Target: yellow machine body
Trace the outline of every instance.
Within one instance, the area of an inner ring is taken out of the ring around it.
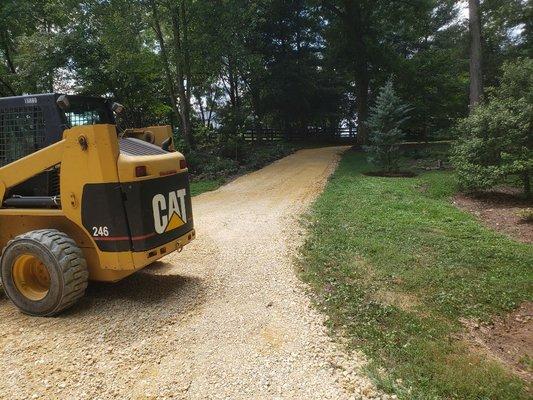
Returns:
[[[165,142],[168,142],[168,151],[176,151],[172,141],[168,139],[172,137],[172,130],[170,126],[149,126],[151,127],[144,128],[126,129],[123,134],[128,137],[135,138],[139,139],[144,141],[161,147],[165,145]]]
[[[9,189],[50,168],[59,168],[61,205],[58,209],[47,208],[35,209],[1,207],[0,212],[0,248],[4,248],[10,240],[27,232],[42,229],[57,229],[72,238],[83,252],[91,280],[113,282],[120,280],[174,251],[180,250],[196,237],[192,224],[192,212],[184,218],[185,210],[177,219],[180,225],[187,224],[187,231],[183,225],[180,235],[166,232],[146,232],[146,237],[152,238],[140,251],[133,245],[124,250],[107,251],[102,244],[111,245],[114,240],[123,242],[124,246],[136,239],[131,237],[113,237],[113,226],[91,226],[84,214],[85,202],[101,200],[87,198],[87,187],[102,185],[112,188],[118,187],[131,188],[137,185],[170,180],[172,176],[187,175],[183,154],[176,152],[166,152],[154,155],[132,155],[121,151],[115,125],[86,125],[64,130],[63,139],[45,148],[0,168],[0,199],[2,204]],[[158,225],[171,224],[171,215],[156,216],[157,212],[167,212],[171,205],[157,199],[175,188],[168,189],[162,182],[161,190],[152,203],[140,204],[136,207],[145,211],[147,220],[152,214]],[[151,127],[147,131],[156,132],[158,141],[169,134],[169,127]],[[134,215],[129,215],[132,221],[141,217]],[[150,243],[156,243],[152,248],[146,248]],[[188,182],[182,191],[188,190]],[[105,210],[111,217],[110,210]]]

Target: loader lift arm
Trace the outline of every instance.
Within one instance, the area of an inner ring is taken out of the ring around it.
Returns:
[[[20,159],[0,168],[0,205],[6,200],[5,195],[7,190],[37,175],[43,171],[61,163],[65,140],[59,142],[40,150],[33,154]]]

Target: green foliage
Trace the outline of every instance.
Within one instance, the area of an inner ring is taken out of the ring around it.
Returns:
[[[214,145],[204,145],[193,151],[189,151],[185,152],[189,166],[189,169],[195,180],[200,180],[211,179],[230,176],[235,174],[258,169],[274,161],[284,157],[294,152],[297,146],[291,145],[284,143],[253,144],[242,141],[239,142],[239,148],[238,153],[239,157],[235,158],[235,154],[224,155],[226,146],[221,146],[219,142],[213,140]]]
[[[399,146],[405,135],[401,128],[408,118],[407,114],[410,110],[395,93],[392,80],[389,80],[381,89],[375,104],[372,108],[367,124],[370,129],[370,133],[369,146],[365,146],[368,156],[369,161],[383,170],[389,172],[396,172],[399,168],[399,161],[401,157]]]
[[[505,64],[500,86],[489,90],[486,101],[477,107],[468,118],[461,120],[457,127],[459,139],[455,147],[452,159],[456,168],[461,186],[468,191],[473,191],[489,189],[504,182],[509,176],[517,176],[522,179],[524,192],[530,195],[530,181],[533,170],[533,136],[532,132],[533,112],[533,60],[528,58]]]
[[[251,151],[247,152],[243,160],[248,169],[252,170],[259,169],[272,162],[289,155],[294,152],[297,146],[287,144],[287,143],[280,142],[266,145],[262,145],[254,146]]]
[[[202,135],[203,127],[221,131],[228,144],[227,153],[235,149],[230,137],[262,125],[298,133],[317,127],[332,129],[347,121],[355,125],[359,104],[372,104],[378,91],[391,74],[397,77],[396,89],[399,96],[414,107],[405,129],[411,139],[447,138],[455,119],[467,114],[468,61],[466,24],[458,16],[458,8],[452,0],[387,1],[293,0],[267,0],[256,2],[233,0],[214,2],[183,0],[116,0],[76,2],[72,0],[3,0],[0,4],[0,96],[54,91],[113,96],[129,110],[124,123],[131,126],[170,123],[178,127],[181,137],[186,134],[178,111],[189,101],[192,107],[191,120],[193,135]],[[493,85],[503,61],[530,55],[531,43],[530,5],[520,0],[500,1],[482,1],[485,81]],[[184,99],[176,101],[179,82],[185,85]],[[157,33],[157,26],[161,27],[161,41]],[[369,99],[358,99],[365,92]],[[162,42],[168,57],[163,57]]]
[[[434,36],[434,40],[430,42],[410,58],[402,61],[396,69],[396,93],[413,107],[410,120],[406,122],[405,129],[408,135],[407,140],[439,140],[452,138],[452,127],[456,120],[466,116],[468,112],[468,87],[469,83],[468,62],[461,43],[466,37],[460,27],[452,25],[446,28],[439,27]],[[444,18],[443,23],[448,20]]]
[[[327,313],[330,328],[352,348],[363,350],[371,360],[370,369],[380,386],[406,400],[416,399],[515,400],[528,398],[523,382],[509,374],[502,366],[470,350],[463,342],[461,318],[489,320],[495,315],[504,313],[533,298],[533,246],[513,241],[482,226],[474,217],[459,210],[451,204],[450,198],[456,191],[455,176],[449,172],[430,172],[411,179],[391,179],[364,176],[372,167],[368,165],[363,154],[348,151],[309,215],[309,236],[302,251],[302,275],[311,285],[319,306]]]
[[[5,0],[0,3],[0,67],[0,95],[14,95],[24,92],[37,93],[51,91],[54,86],[64,78],[62,69],[68,61],[67,56],[63,50],[64,38],[58,33],[62,32],[68,22],[68,11],[64,10],[60,2],[53,0]]]
[[[532,30],[531,17],[533,10],[533,3],[521,0],[508,0],[504,1],[494,0],[486,0],[481,3],[480,8],[482,15],[482,20],[483,24],[482,31],[484,41],[483,46],[483,64],[485,85],[490,86],[497,86],[501,68],[505,62],[520,57],[531,57],[531,34]]]
[[[235,173],[239,170],[239,166],[237,162],[228,158],[216,157],[215,158],[211,158],[208,162],[204,162],[200,167],[204,174],[208,176],[222,176]]]

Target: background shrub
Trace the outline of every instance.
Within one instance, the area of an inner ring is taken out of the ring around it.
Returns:
[[[389,80],[381,89],[375,104],[370,111],[370,115],[367,122],[370,129],[369,145],[364,147],[368,154],[368,160],[373,164],[388,172],[396,172],[399,168],[399,161],[401,157],[399,145],[406,135],[401,129],[402,124],[408,119],[407,114],[409,110],[408,106],[402,103],[401,99],[395,93],[392,80]]]
[[[532,153],[533,139],[532,127],[533,113],[533,59],[520,59],[516,62],[504,64],[503,75],[499,88],[488,89],[486,101],[476,107],[469,116],[459,122],[456,129],[458,140],[453,150],[452,161],[456,169],[461,187],[467,191],[476,191],[490,189],[515,175],[521,179],[523,190],[527,196],[531,196],[530,180],[533,167]]]

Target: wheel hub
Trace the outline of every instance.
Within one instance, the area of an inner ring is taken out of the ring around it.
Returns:
[[[35,256],[27,254],[28,255],[22,255],[17,258],[13,266],[13,280],[20,293],[30,300],[35,301],[39,301],[45,298],[49,291],[51,282],[48,270],[42,261]]]

